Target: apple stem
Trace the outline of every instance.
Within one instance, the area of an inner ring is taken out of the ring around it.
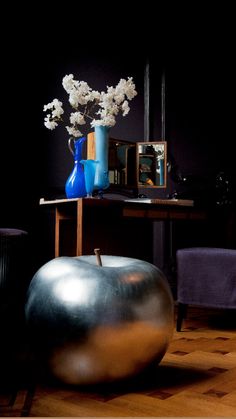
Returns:
[[[94,251],[95,254],[97,259],[97,264],[100,266],[102,266],[102,262],[100,254],[100,250],[99,248],[95,248]]]

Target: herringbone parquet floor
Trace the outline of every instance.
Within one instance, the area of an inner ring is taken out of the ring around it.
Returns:
[[[137,377],[125,382],[88,388],[72,388],[52,381],[45,378],[38,381],[34,387],[22,383],[16,388],[3,392],[0,399],[0,416],[63,417],[205,417],[236,417],[236,313],[193,308],[189,312],[188,319],[184,322],[182,332],[174,332],[173,339],[161,363]]]

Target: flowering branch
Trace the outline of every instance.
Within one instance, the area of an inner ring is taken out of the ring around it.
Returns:
[[[78,81],[74,79],[74,74],[64,76],[62,84],[69,96],[69,102],[74,111],[69,116],[70,126],[65,126],[69,134],[74,137],[79,137],[83,135],[80,130],[80,126],[86,124],[86,118],[92,120],[90,124],[93,127],[97,125],[109,126],[111,127],[115,125],[117,116],[120,111],[124,117],[128,114],[130,109],[128,103],[131,100],[137,95],[132,77],[129,77],[127,80],[121,79],[116,87],[107,87],[107,92],[99,92],[91,89],[87,83],[83,81]],[[62,115],[64,114],[63,105],[58,99],[54,99],[51,103],[44,105],[44,111],[50,111],[44,119],[44,125],[51,130],[55,129],[58,125],[58,123],[63,121]],[[99,117],[91,116],[92,110],[96,110],[97,107],[98,111],[93,113]]]

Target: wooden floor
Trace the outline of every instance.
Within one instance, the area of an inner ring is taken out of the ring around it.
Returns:
[[[35,385],[33,381],[24,378],[24,369],[17,370],[17,374],[22,377],[13,384],[6,378],[0,397],[0,417],[24,416],[37,417],[184,417],[236,417],[236,317],[235,313],[192,308],[189,312],[188,318],[184,323],[182,332],[174,332],[173,339],[161,363],[137,377],[125,382],[88,388],[71,388],[53,381],[46,377],[39,379]]]

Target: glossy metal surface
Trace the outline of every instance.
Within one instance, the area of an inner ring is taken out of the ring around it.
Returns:
[[[161,271],[151,264],[135,259],[111,256],[102,256],[103,266],[96,266],[96,256],[82,256],[80,257],[62,257],[54,259],[42,267],[35,275],[30,284],[26,306],[26,318],[33,338],[38,348],[45,353],[51,370],[55,376],[65,382],[72,384],[86,384],[117,380],[134,374],[140,371],[153,360],[159,363],[165,353],[173,334],[173,299],[167,282]]]

